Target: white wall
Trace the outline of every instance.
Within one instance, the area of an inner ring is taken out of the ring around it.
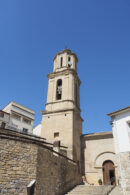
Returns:
[[[24,122],[23,121],[23,117],[20,118],[22,119],[18,120],[16,119],[11,116],[10,119],[10,123],[9,124],[10,126],[20,130],[23,130],[23,128],[28,129],[28,132],[32,133],[33,129],[33,124],[27,124]]]
[[[2,122],[6,123],[6,124],[5,128],[8,128],[9,123],[10,115],[6,113],[5,112],[3,117],[0,117],[0,127],[2,123]]]
[[[130,124],[130,111],[128,112],[127,110],[127,112],[120,114],[116,115],[113,121],[113,128],[112,126],[114,138],[115,144],[115,149],[117,154],[121,152],[126,152],[130,151],[130,136],[129,131],[130,133],[130,128],[128,124],[128,121]]]
[[[38,124],[33,130],[33,134],[38,135],[36,136],[41,136],[41,124]]]

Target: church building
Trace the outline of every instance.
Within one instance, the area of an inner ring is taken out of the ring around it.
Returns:
[[[56,54],[53,60],[54,62],[53,72],[48,75],[48,89],[47,102],[45,106],[45,110],[42,113],[41,136],[44,137],[48,141],[52,143],[59,141],[62,145],[67,147],[67,156],[72,159],[79,162],[82,168],[82,175],[84,175],[85,180],[88,184],[97,185],[100,179],[105,184],[110,184],[114,185],[118,183],[117,166],[116,160],[113,140],[113,136],[112,132],[108,132],[98,133],[92,134],[82,135],[82,125],[83,119],[81,118],[80,99],[80,86],[81,82],[78,76],[77,71],[77,67],[78,59],[75,53],[68,49],[64,49],[64,50]]]

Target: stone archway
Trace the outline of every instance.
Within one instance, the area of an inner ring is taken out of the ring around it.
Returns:
[[[103,169],[102,167],[103,171],[103,181],[104,185],[116,185],[115,171],[115,167],[113,162],[109,160],[105,161],[103,164]]]

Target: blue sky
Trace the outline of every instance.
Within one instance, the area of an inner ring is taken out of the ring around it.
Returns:
[[[36,112],[35,126],[41,121],[41,116],[40,111],[44,110],[44,106],[46,102],[47,88],[48,81],[46,75],[53,70],[53,62],[52,60],[56,53],[67,47],[77,54],[79,59],[78,68],[78,73],[82,82],[81,87],[81,104],[82,116],[84,120],[83,127],[83,133],[89,133],[101,131],[110,131],[111,127],[109,123],[110,119],[106,114],[113,111],[130,105],[130,0],[36,0],[1,0],[0,3],[0,79],[1,86],[0,101],[0,109],[12,100],[31,108]]]

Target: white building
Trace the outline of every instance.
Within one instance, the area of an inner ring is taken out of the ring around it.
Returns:
[[[10,114],[5,112],[1,110],[0,111],[0,127],[3,128],[7,128],[9,125]]]
[[[115,151],[117,155],[118,163],[118,171],[120,183],[123,189],[123,194],[126,195],[130,195],[130,107],[125,107],[127,108],[124,108],[108,114],[111,118],[112,127],[114,139],[115,147]]]
[[[33,129],[33,134],[37,136],[41,136],[41,123],[39,124],[35,127]]]
[[[9,124],[5,126],[7,127],[8,126],[9,128],[14,129],[20,130],[26,133],[29,132],[27,133],[32,133],[33,131],[34,115],[35,114],[34,111],[13,101],[12,101],[1,111],[4,111],[4,113],[8,113],[9,115],[9,120],[7,124]]]
[[[126,108],[107,114],[111,117],[112,121],[112,125],[113,133],[115,141],[115,149],[117,154],[123,152],[129,152],[130,150],[130,107],[126,107]]]

